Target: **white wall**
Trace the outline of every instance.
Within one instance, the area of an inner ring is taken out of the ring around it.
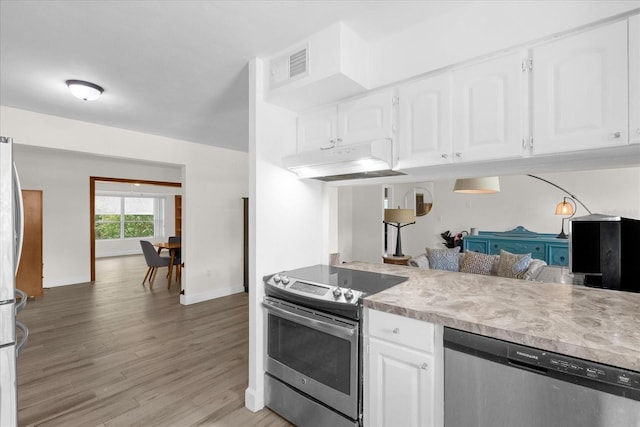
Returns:
[[[560,233],[562,217],[555,215],[555,207],[567,194],[546,183],[524,175],[500,177],[501,193],[489,195],[469,195],[452,192],[454,180],[444,180],[433,183],[434,206],[428,215],[416,218],[416,224],[402,228],[403,252],[407,255],[416,255],[424,252],[425,247],[444,247],[440,233],[449,230],[453,234],[475,227],[482,231],[505,231],[521,226],[538,233]],[[537,175],[564,188],[577,196],[592,212],[640,219],[640,167],[546,174]],[[377,222],[379,215],[370,209],[357,209],[359,205],[374,205],[379,198],[381,186],[374,186],[379,190],[377,194],[371,187],[352,187],[347,190],[352,194],[352,200],[339,207],[339,217],[342,225],[347,227],[345,218],[352,218],[352,241],[344,244],[353,246],[354,260],[361,260],[357,254],[370,261],[369,249],[373,235],[382,236],[383,228]],[[394,185],[396,204],[401,203],[405,193],[413,184]],[[581,216],[589,214],[579,204],[575,216]],[[569,225],[565,223],[565,232],[569,233]],[[414,185],[424,187],[426,183],[417,183]],[[368,229],[360,224],[372,224]],[[347,232],[340,236],[349,236]]]
[[[250,281],[249,285],[250,331],[249,384],[245,394],[246,406],[252,410],[260,410],[264,404],[263,375],[263,312],[261,304],[264,293],[263,276],[280,271],[326,262],[329,254],[328,196],[323,183],[300,179],[282,167],[281,158],[296,151],[296,114],[264,102],[263,85],[263,61],[256,59],[250,63],[250,196]]]
[[[25,111],[2,106],[0,110],[2,134],[13,137],[14,143],[111,157],[115,159],[130,159],[164,163],[182,168],[183,200],[183,238],[185,242],[181,253],[186,263],[182,283],[185,294],[181,296],[181,303],[188,304],[243,291],[243,203],[241,198],[247,194],[248,188],[247,170],[248,158],[246,153],[104,126]],[[84,270],[71,278],[73,282],[89,280],[89,250],[88,201],[84,220],[86,235],[67,240],[64,247],[58,249],[64,257],[86,266]],[[75,187],[66,189],[63,196],[78,192],[88,192],[88,183],[83,183]],[[71,172],[61,169],[50,177],[52,182]],[[67,209],[63,204],[57,204],[53,209]]]

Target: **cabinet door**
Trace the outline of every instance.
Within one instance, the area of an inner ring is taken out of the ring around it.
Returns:
[[[518,157],[522,155],[522,124],[523,106],[521,85],[523,80],[522,63],[522,54],[514,53],[509,55],[457,70],[452,73],[453,91],[453,143],[454,161],[474,161]]]
[[[399,89],[399,167],[403,168],[450,163],[451,161],[450,96],[451,91],[450,86],[451,82],[450,72],[439,75],[403,86]]]
[[[620,22],[543,45],[532,49],[533,69],[532,79],[533,115],[533,154],[539,154],[623,145],[628,143],[628,137],[627,22]]]
[[[629,101],[629,130],[630,142],[640,144],[640,15],[635,15],[629,19],[629,86],[630,84],[629,92],[630,96]]]
[[[302,152],[311,151],[331,147],[335,142],[337,135],[337,110],[335,105],[334,105],[299,114],[297,121],[297,152]]]
[[[470,237],[468,236],[463,239],[463,248],[465,252],[470,251],[488,254],[489,252],[489,242],[486,238]]]
[[[355,100],[342,103],[338,105],[338,121],[339,144],[343,145],[376,139],[393,137],[393,90],[378,92]]]
[[[368,384],[365,388],[365,393],[369,394],[367,401],[368,405],[365,421],[365,425],[378,427],[387,426],[421,427],[435,426],[436,420],[434,409],[434,360],[432,356],[373,338],[369,338],[369,359]]]

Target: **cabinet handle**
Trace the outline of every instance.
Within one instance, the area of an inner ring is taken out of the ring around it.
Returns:
[[[440,156],[444,159],[447,159],[448,158],[448,154],[445,153]]]
[[[392,330],[393,334],[399,334],[400,332],[399,328],[396,328]]]
[[[342,143],[342,139],[341,138],[337,138],[337,140],[336,140],[338,144],[341,144]]]
[[[456,152],[455,155],[457,158],[461,158],[462,157],[462,153],[460,152]]]
[[[326,147],[320,147],[320,150],[329,150],[335,148],[336,144],[336,140],[331,139],[329,142],[330,144],[330,146]]]
[[[621,136],[621,132],[614,132],[611,137],[614,139],[620,138]]]
[[[428,369],[428,365],[426,362],[424,363],[420,366],[422,370],[424,370]]]

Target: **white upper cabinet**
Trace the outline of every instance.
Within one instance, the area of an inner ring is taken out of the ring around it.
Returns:
[[[533,154],[541,154],[607,147],[627,144],[629,140],[628,127],[628,97],[627,22],[623,21],[551,42],[531,49],[533,65],[532,78],[532,106]]]
[[[629,101],[629,138],[631,143],[640,143],[640,15],[635,15],[629,19],[629,92],[630,96]]]
[[[297,125],[298,152],[305,152],[378,139],[393,138],[394,132],[393,120],[394,116],[394,90],[386,90],[381,92],[376,92],[364,97],[342,103],[313,110],[299,114]]]
[[[383,138],[392,138],[394,132],[393,127],[393,103],[394,91],[390,90],[380,91],[367,96],[343,103],[338,104],[338,117],[339,143],[348,144]]]
[[[445,73],[402,86],[399,90],[399,160],[398,167],[403,168],[450,163],[452,151],[451,140],[451,88],[451,73]]]
[[[522,94],[522,55],[518,52],[456,70],[452,71],[452,108],[453,152],[454,162],[461,161],[465,162],[518,157],[522,156],[522,125],[524,104]]]
[[[311,151],[320,148],[330,147],[334,145],[337,137],[337,110],[335,106],[331,106],[318,109],[305,113],[299,115],[297,123],[297,138],[298,144],[297,151],[302,152]]]

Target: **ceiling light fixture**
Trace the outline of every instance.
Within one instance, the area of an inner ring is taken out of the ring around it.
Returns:
[[[93,83],[85,81],[79,80],[67,80],[66,83],[69,88],[70,92],[76,97],[80,99],[85,101],[89,101],[96,100],[104,92],[103,88]]]

